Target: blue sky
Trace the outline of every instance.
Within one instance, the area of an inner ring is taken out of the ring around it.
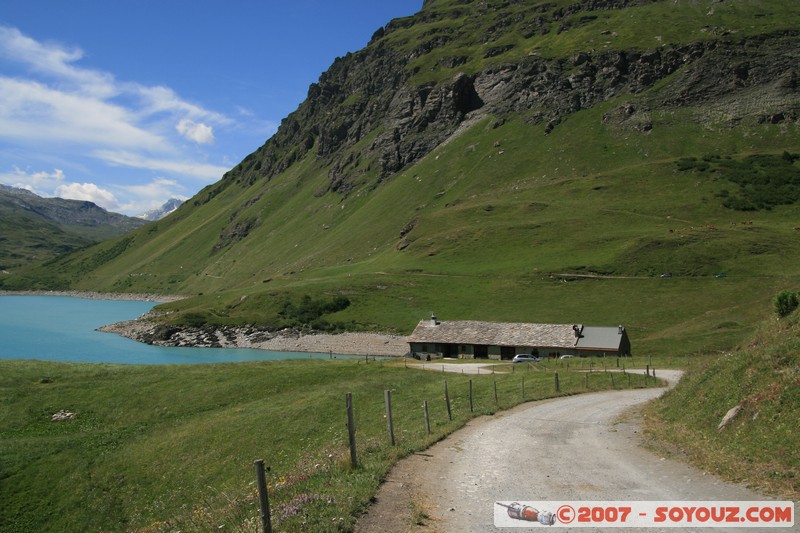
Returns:
[[[278,123],[305,99],[308,87],[337,57],[364,48],[374,31],[396,17],[412,15],[421,9],[422,0],[295,0],[288,2],[269,0],[4,0],[0,9],[0,183],[25,188],[40,195],[89,200],[109,210],[134,215],[158,206],[171,197],[188,198],[223,174],[266,141],[276,130]]]

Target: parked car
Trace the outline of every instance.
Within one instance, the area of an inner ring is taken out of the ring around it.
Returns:
[[[565,354],[561,356],[560,355],[560,359],[566,359],[573,358],[574,356],[570,354]]]
[[[541,362],[541,357],[530,354],[518,354],[512,359],[512,363],[531,362]]]

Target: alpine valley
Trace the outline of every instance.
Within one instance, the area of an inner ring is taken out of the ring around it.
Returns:
[[[325,314],[326,324],[346,329],[406,333],[433,311],[444,319],[626,325],[637,353],[711,352],[736,346],[770,310],[770,300],[779,290],[798,287],[800,271],[800,96],[798,89],[800,6],[783,0],[428,0],[417,15],[392,21],[377,30],[366,48],[339,58],[309,88],[307,98],[260,148],[165,218],[127,234],[0,277],[0,288],[186,294],[189,298],[162,306],[172,324],[276,325],[296,301],[346,301]]]
[[[96,243],[102,240],[119,236],[144,225],[146,221],[107,211],[92,202],[57,198],[43,198],[27,190],[0,185],[0,269],[6,274],[22,266],[49,259],[57,255]]]
[[[486,517],[491,530],[492,506],[440,505],[432,493],[389,473],[404,456],[421,455],[418,469],[438,473],[465,444],[461,435],[452,436],[443,451],[428,449],[476,417],[475,435],[494,432],[492,464],[520,476],[521,498],[546,498],[554,489],[588,500],[637,499],[638,489],[605,472],[579,480],[561,478],[559,467],[577,455],[539,446],[537,430],[582,442],[581,459],[591,463],[597,455],[569,418],[531,419],[530,443],[506,436],[495,415],[522,402],[609,389],[654,387],[645,373],[680,367],[686,377],[657,400],[596,431],[595,448],[648,445],[655,461],[674,458],[698,467],[692,474],[675,473],[690,495],[704,494],[693,482],[722,478],[784,503],[800,501],[800,322],[800,91],[800,2],[781,0],[426,0],[420,12],[378,28],[366,48],[336,59],[270,139],[223,176],[165,217],[119,236],[29,265],[0,270],[0,289],[170,294],[186,298],[156,306],[145,341],[234,342],[246,335],[318,332],[353,331],[408,334],[421,319],[461,320],[624,326],[631,343],[631,358],[590,357],[517,364],[493,360],[491,374],[465,374],[462,360],[434,365],[408,360],[340,359],[280,361],[156,366],[0,359],[0,531],[267,531],[261,467],[269,466],[269,504],[276,531],[453,531],[452,517]],[[436,474],[437,492],[452,496],[495,473]],[[622,461],[607,465],[659,483],[660,478]],[[378,503],[394,508],[372,514],[379,526],[362,525]],[[240,31],[258,31],[258,20],[243,20]],[[548,479],[536,473],[546,454]],[[619,405],[637,402],[620,390]],[[510,485],[486,483],[507,494]]]

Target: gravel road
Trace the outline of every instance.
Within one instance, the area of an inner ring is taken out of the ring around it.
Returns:
[[[664,389],[652,389],[600,392],[525,404],[494,416],[478,419],[426,451],[400,462],[384,484],[368,514],[359,521],[357,532],[458,532],[521,531],[530,529],[499,529],[494,526],[494,501],[519,501],[722,500],[735,501],[771,499],[740,486],[729,484],[682,463],[652,454],[639,445],[638,424],[634,416],[620,416],[631,408],[662,394]],[[675,382],[680,372],[661,371],[658,376]],[[430,520],[418,520],[423,512]]]

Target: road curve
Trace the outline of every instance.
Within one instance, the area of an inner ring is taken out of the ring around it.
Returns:
[[[519,529],[499,529],[494,526],[494,501],[592,500],[596,501],[647,500],[757,500],[770,499],[737,485],[729,484],[682,463],[655,455],[639,446],[638,424],[634,418],[619,417],[631,408],[663,394],[663,387],[633,390],[600,392],[525,404],[494,416],[477,419],[423,453],[404,460],[395,467],[376,497],[377,501],[356,528],[357,532],[463,532],[523,531]],[[419,519],[399,516],[397,505],[417,509],[416,516],[426,515],[431,518],[425,526],[415,525]],[[676,382],[681,373],[676,371],[660,371],[658,376]]]

